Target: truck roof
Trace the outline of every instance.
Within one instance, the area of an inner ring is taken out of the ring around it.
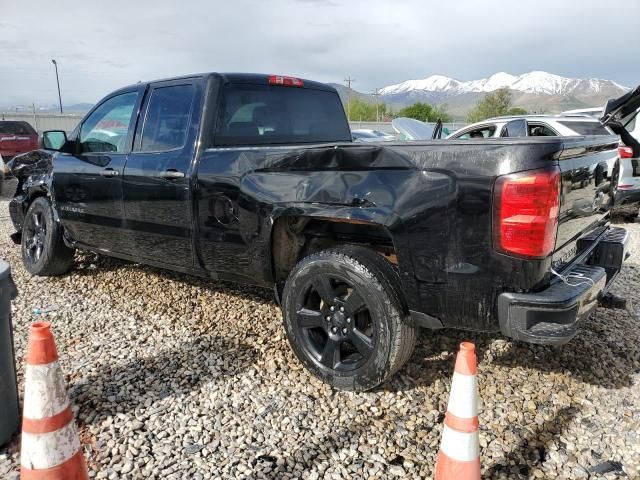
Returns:
[[[131,89],[132,87],[170,81],[214,77],[225,83],[236,83],[269,84],[269,78],[273,75],[288,77],[287,75],[274,74],[244,73],[230,72],[228,73],[214,72],[203,73],[165,78],[142,82],[124,87],[120,88],[119,90]],[[334,92],[337,92],[335,88],[327,84],[297,77],[292,77],[303,81],[302,88],[309,88]]]

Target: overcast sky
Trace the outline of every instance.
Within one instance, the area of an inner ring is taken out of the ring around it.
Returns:
[[[519,74],[534,70],[543,70],[565,76],[608,78],[629,87],[640,83],[638,22],[640,18],[640,0],[534,0],[430,0],[350,0],[170,0],[111,0],[100,2],[81,0],[14,1],[3,0],[0,19],[0,105],[35,102],[39,104],[58,103],[52,57],[59,63],[63,103],[94,102],[113,89],[139,81],[205,71],[243,71],[284,74],[329,82],[342,82],[347,75],[355,79],[354,89],[365,92],[401,81],[441,74],[464,80],[482,78],[498,71]]]

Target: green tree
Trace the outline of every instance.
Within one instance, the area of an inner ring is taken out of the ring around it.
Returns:
[[[429,104],[419,102],[402,109],[398,112],[398,117],[407,117],[416,119],[425,122],[434,122],[440,119],[444,122],[447,122],[451,120],[449,115],[443,107],[433,106]]]
[[[527,110],[520,107],[513,107],[508,110],[508,115],[527,115],[529,112]]]
[[[350,101],[350,121],[377,121],[376,116],[376,112],[381,119],[385,115],[388,107],[383,103],[379,103],[376,111],[376,105],[368,103],[356,98],[352,98]]]
[[[505,88],[490,93],[487,93],[483,99],[477,103],[473,109],[468,113],[468,121],[472,123],[478,122],[492,117],[508,115],[522,115],[528,112],[520,107],[512,107],[512,99],[510,91]]]

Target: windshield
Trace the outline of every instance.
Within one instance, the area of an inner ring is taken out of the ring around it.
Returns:
[[[337,142],[351,142],[351,134],[339,96],[335,92],[305,88],[299,88],[250,84],[227,84],[223,89],[220,115],[215,136],[215,144],[225,146]]]

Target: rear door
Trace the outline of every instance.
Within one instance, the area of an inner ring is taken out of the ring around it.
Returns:
[[[122,236],[124,224],[124,214],[122,202],[122,174],[132,142],[134,126],[142,92],[142,88],[120,91],[102,101],[83,121],[78,130],[73,153],[58,153],[54,165],[53,188],[57,211],[62,223],[70,232],[73,238],[89,246],[107,251],[124,252],[127,248],[126,236]]]
[[[130,253],[138,258],[184,267],[193,267],[191,194],[190,190],[191,168],[196,150],[197,127],[200,123],[202,84],[196,79],[157,83],[151,86],[147,93],[143,108],[144,115],[140,118],[136,132],[134,148],[124,168],[123,191],[126,226],[132,238]]]

